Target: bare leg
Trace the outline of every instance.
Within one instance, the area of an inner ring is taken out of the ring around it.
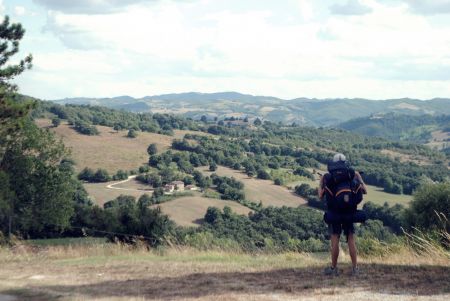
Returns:
[[[337,262],[339,254],[339,235],[334,234],[332,235],[331,236],[331,254],[332,266],[334,269],[337,265]]]
[[[349,233],[348,238],[348,246],[351,259],[352,263],[353,268],[357,267],[357,251],[354,236],[352,233]]]

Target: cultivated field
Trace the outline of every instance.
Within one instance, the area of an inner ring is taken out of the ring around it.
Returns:
[[[0,300],[55,300],[61,301],[104,300],[122,301],[165,300],[215,300],[219,301],[256,300],[370,300],[381,301],[398,300],[450,300],[450,263],[448,259],[431,256],[416,256],[410,253],[391,254],[390,256],[360,259],[361,276],[351,278],[348,257],[342,253],[341,275],[337,277],[324,276],[321,271],[328,263],[328,256],[324,254],[290,253],[282,254],[245,254],[183,249],[169,249],[149,252],[144,248],[133,249],[112,244],[95,244],[90,246],[49,247],[44,249],[25,250],[19,247],[14,250],[0,249]]]
[[[223,209],[224,206],[229,206],[232,210],[238,214],[247,215],[251,210],[246,207],[241,205],[236,202],[203,197],[200,193],[194,193],[194,196],[185,196],[155,206],[159,206],[164,214],[166,214],[180,226],[198,226],[204,217],[208,207],[215,207]]]
[[[221,166],[219,166],[215,173],[220,176],[233,177],[244,183],[244,188],[246,199],[255,202],[263,201],[262,202],[264,206],[273,206],[282,207],[280,206],[296,207],[300,205],[306,204],[306,201],[302,198],[296,195],[285,187],[276,185],[270,180],[264,180],[248,177],[245,173]],[[207,167],[202,167],[198,169],[203,173],[207,175],[211,174]]]
[[[126,170],[130,170],[135,169],[148,162],[147,146],[152,143],[156,143],[159,151],[163,151],[169,148],[173,140],[181,138],[187,133],[203,134],[199,132],[180,130],[176,130],[174,136],[169,136],[145,132],[138,132],[137,138],[130,139],[126,137],[128,131],[122,131],[116,132],[112,128],[101,126],[96,126],[101,135],[93,136],[81,135],[71,128],[64,122],[56,128],[50,127],[50,120],[46,119],[39,119],[35,122],[41,127],[48,127],[60,137],[63,139],[65,145],[72,150],[72,156],[76,163],[76,170],[79,171],[85,167],[89,167],[94,169],[103,168],[107,170],[111,173],[116,173],[119,169]]]

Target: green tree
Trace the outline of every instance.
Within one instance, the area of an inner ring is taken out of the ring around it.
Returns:
[[[111,178],[108,173],[107,170],[103,169],[98,169],[95,173],[93,177],[93,182],[107,182],[111,180]]]
[[[95,173],[94,172],[91,168],[85,167],[78,175],[78,179],[81,180],[90,182],[93,181]]]
[[[264,169],[259,169],[257,173],[257,177],[260,179],[269,179],[271,178],[269,173]]]
[[[52,124],[54,127],[58,127],[61,123],[61,119],[57,117],[56,117],[52,119]]]
[[[16,93],[18,87],[10,82],[14,78],[26,70],[32,68],[32,57],[30,54],[16,64],[11,64],[7,65],[12,56],[16,54],[19,50],[19,44],[25,33],[24,29],[20,23],[15,23],[11,24],[8,16],[5,16],[0,26],[0,161],[5,153],[8,143],[15,139],[16,134],[20,129],[24,122],[25,118],[29,112],[36,104],[31,101],[18,101]]]
[[[127,137],[130,138],[136,138],[137,136],[137,131],[133,129],[130,129],[127,134]]]
[[[116,125],[115,123],[113,128],[116,132],[120,132],[118,131],[122,130],[122,128],[120,124],[116,123]]]
[[[158,150],[157,149],[157,145],[154,143],[153,143],[149,145],[147,149],[147,152],[150,156],[153,155],[157,154]]]
[[[0,164],[1,177],[3,182],[7,181],[5,175],[9,175],[9,184],[5,183],[1,190],[7,189],[9,213],[9,218],[12,232],[21,234],[28,237],[46,237],[54,235],[68,227],[73,211],[73,200],[75,196],[75,186],[72,177],[73,169],[64,162],[64,158],[68,155],[68,151],[61,142],[56,139],[51,132],[37,128],[32,121],[28,120],[22,128],[17,138],[10,143]],[[4,232],[8,227],[3,220],[1,227]]]
[[[281,178],[275,178],[274,183],[276,185],[283,185],[284,183],[283,179]]]
[[[211,162],[209,167],[209,171],[212,171],[213,172],[217,170],[217,165],[214,161],[212,162]]]
[[[444,215],[447,219],[450,215],[450,182],[445,182],[436,184],[432,183],[423,184],[415,193],[412,201],[409,207],[406,211],[406,221],[410,227],[416,227],[425,230],[442,229],[442,221],[439,219],[438,214]],[[447,231],[450,231],[450,223],[446,222]]]

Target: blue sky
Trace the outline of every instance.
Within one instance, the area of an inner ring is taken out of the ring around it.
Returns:
[[[306,97],[328,98],[341,97],[361,97],[375,99],[409,97],[423,99],[438,97],[450,97],[450,0],[352,0],[330,1],[294,0],[271,1],[198,0],[0,0],[0,11],[10,16],[13,21],[22,23],[27,31],[21,46],[21,56],[31,52],[34,57],[34,67],[16,79],[21,93],[45,99],[69,97],[108,97],[122,95],[138,97],[157,94],[193,91],[204,92],[232,91],[285,98]]]

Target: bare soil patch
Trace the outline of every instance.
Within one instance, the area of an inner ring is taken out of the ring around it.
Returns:
[[[251,201],[257,202],[261,201],[264,206],[273,206],[280,207],[282,206],[295,207],[306,204],[306,200],[298,196],[292,191],[289,190],[285,187],[276,185],[270,180],[264,180],[248,177],[245,173],[225,167],[219,166],[215,173],[220,176],[234,177],[238,180],[243,182],[245,187],[244,188],[246,198]],[[207,168],[202,167],[198,170],[207,175],[213,174]]]

